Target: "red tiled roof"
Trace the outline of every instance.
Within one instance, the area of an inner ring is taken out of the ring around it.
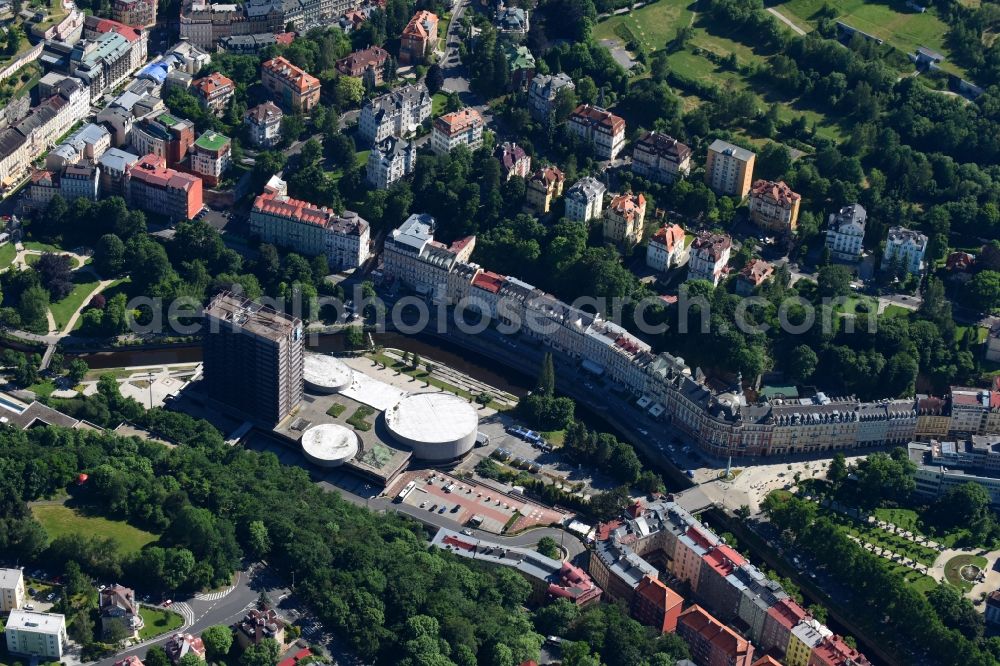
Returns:
[[[188,190],[200,179],[192,175],[167,168],[165,160],[152,154],[148,154],[132,165],[128,170],[129,177],[155,187]]]
[[[294,40],[296,36],[296,32],[285,32],[281,33],[274,34],[276,44],[281,45],[290,45]]]
[[[606,110],[586,104],[581,104],[571,114],[571,119],[587,124],[603,126],[613,133],[617,133],[624,130],[625,123],[624,119]]]
[[[656,231],[650,240],[650,243],[657,243],[665,246],[668,252],[672,252],[678,242],[683,242],[685,235],[684,230],[677,224],[664,226]]]
[[[752,666],[783,666],[780,662],[774,658],[768,655],[766,655],[753,662]]]
[[[599,523],[596,532],[596,541],[602,541],[607,540],[612,532],[623,524],[620,519],[616,519],[606,523]]]
[[[435,120],[435,127],[446,134],[450,136],[466,130],[471,127],[484,125],[482,116],[476,109],[470,108],[465,108],[458,111],[441,116]]]
[[[681,614],[678,620],[678,626],[685,626],[699,635],[705,640],[713,644],[717,649],[721,650],[731,657],[746,653],[751,647],[748,641],[737,634],[731,629],[719,621],[698,605],[694,605]]]
[[[99,19],[93,27],[97,33],[104,34],[112,31],[119,34],[131,43],[139,40],[142,32],[138,29],[111,19]]]
[[[621,216],[631,220],[635,216],[639,214],[645,207],[645,199],[642,194],[634,195],[627,193],[614,196],[610,203],[609,208]]]
[[[499,293],[505,279],[504,276],[488,271],[482,271],[475,276],[471,285],[492,293]]]
[[[805,610],[796,602],[790,599],[782,599],[768,610],[768,615],[787,629],[790,630],[802,620],[807,614]]]
[[[774,268],[767,262],[761,259],[753,259],[740,271],[740,277],[756,286],[760,285],[774,274]]]
[[[556,166],[546,166],[548,167],[541,168],[531,176],[530,181],[533,181],[542,183],[547,187],[553,183],[566,180],[564,174]]]
[[[683,603],[684,599],[675,591],[659,580],[645,575],[635,590],[635,594],[647,600],[651,603],[658,609],[664,612]]]
[[[809,664],[820,664],[824,666],[869,666],[870,662],[860,652],[846,644],[841,637],[836,635],[824,639],[820,644],[814,647],[809,660]]]
[[[266,191],[255,199],[253,206],[254,211],[265,213],[323,227],[328,227],[333,224],[337,223],[337,217],[334,211],[316,205],[308,202],[291,198],[272,191]]]
[[[234,82],[230,79],[219,72],[215,72],[207,76],[196,80],[191,84],[201,95],[208,97],[214,93],[221,89],[234,89]]]
[[[751,196],[758,198],[763,198],[783,207],[789,207],[800,200],[801,196],[793,191],[784,181],[778,181],[758,180],[753,185],[751,191]]]
[[[304,93],[316,86],[320,84],[319,80],[315,77],[296,66],[281,55],[271,60],[267,61],[262,65],[262,69],[268,71],[273,75],[286,81],[297,87],[300,93]]]
[[[746,560],[739,553],[729,546],[725,545],[719,545],[703,556],[705,562],[722,576],[728,576],[734,569],[746,563]]]
[[[425,39],[429,36],[429,32],[424,26],[425,23],[433,23],[435,26],[438,22],[438,17],[434,14],[426,10],[420,10],[412,17],[410,21],[404,29],[402,33],[403,36],[417,37]]]

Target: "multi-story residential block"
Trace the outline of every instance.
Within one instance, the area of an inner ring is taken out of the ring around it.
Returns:
[[[117,584],[107,587],[99,592],[99,612],[102,624],[102,631],[106,634],[110,632],[115,625],[120,626],[129,635],[141,629],[144,625],[135,596],[134,590]]]
[[[91,164],[72,164],[65,167],[61,174],[59,180],[60,194],[68,203],[82,197],[92,201],[97,201],[99,193],[100,168]]]
[[[608,206],[604,211],[604,223],[603,228],[605,241],[622,244],[635,245],[642,241],[646,203],[645,197],[641,194],[626,193],[613,196]]]
[[[648,575],[643,577],[636,589],[631,603],[630,612],[633,618],[646,625],[653,627],[658,633],[675,633],[684,600],[683,597],[659,580]]]
[[[689,252],[689,266],[688,281],[697,279],[706,280],[717,286],[724,273],[730,258],[732,242],[728,235],[705,232],[700,232],[692,242]]]
[[[259,55],[270,47],[276,46],[278,42],[276,35],[269,33],[257,33],[259,34],[241,35],[231,35],[218,40],[219,47],[227,52],[242,55]]]
[[[529,88],[528,101],[530,113],[537,120],[546,120],[554,109],[555,102],[560,90],[567,89],[571,91],[575,90],[575,85],[570,77],[563,72],[552,75],[536,75],[532,78]]]
[[[192,90],[203,106],[208,109],[217,116],[221,116],[224,112],[228,103],[235,93],[235,85],[233,81],[219,72],[215,72],[207,76],[194,80],[192,84]]]
[[[753,185],[750,192],[749,213],[752,222],[763,229],[782,234],[789,234],[795,232],[801,200],[801,196],[794,192],[784,181],[776,181],[758,180]]]
[[[135,69],[135,60],[132,54],[132,43],[128,37],[116,31],[108,31],[93,40],[82,40],[73,47],[68,59],[68,73],[84,82],[89,88],[91,100],[95,101],[106,92],[117,88]]]
[[[689,646],[695,663],[704,666],[752,666],[754,647],[745,639],[696,604],[681,613],[677,625],[677,633]]]
[[[767,616],[764,621],[758,644],[762,651],[769,651],[774,650],[779,654],[785,654],[788,649],[792,629],[807,617],[807,613],[794,599],[786,598],[777,601],[767,612]]]
[[[157,0],[112,0],[112,15],[113,19],[127,25],[145,28],[153,27],[156,23],[157,11]]]
[[[836,213],[829,216],[825,245],[830,251],[830,255],[837,259],[845,261],[857,261],[861,257],[867,217],[866,210],[859,204],[855,203],[843,207]]]
[[[636,143],[633,151],[632,170],[635,174],[660,183],[670,183],[689,174],[692,151],[688,146],[663,133],[646,131],[641,134]]]
[[[367,260],[370,250],[370,225],[355,212],[345,210],[340,215],[329,209],[288,197],[283,187],[278,189],[268,187],[254,202],[250,216],[250,230],[265,242],[278,244],[310,256],[322,255],[326,257],[332,270],[339,271],[356,269]]]
[[[88,16],[84,19],[83,30],[83,37],[88,40],[98,40],[102,35],[112,32],[117,33],[128,42],[129,54],[129,66],[132,72],[138,69],[145,64],[148,57],[148,31],[142,29],[142,26],[134,26],[125,21],[114,20],[92,16]]]
[[[526,203],[530,209],[541,215],[547,214],[550,210],[553,199],[561,196],[565,179],[564,174],[556,167],[551,165],[539,169],[529,178],[526,184]]]
[[[390,136],[383,140],[373,145],[368,158],[366,174],[368,182],[378,189],[387,189],[395,182],[412,172],[416,163],[416,146],[413,141],[399,138],[394,136]]]
[[[251,418],[272,425],[285,419],[301,402],[303,389],[304,340],[301,320],[240,296],[224,292],[215,296],[205,309],[205,324],[203,337],[204,379],[206,395]],[[165,646],[174,664],[189,650],[204,656],[204,649],[199,638],[193,643],[188,636],[177,634]]]
[[[603,199],[606,192],[606,186],[596,179],[588,176],[580,179],[567,191],[565,199],[565,217],[570,220],[584,222],[600,218],[603,212]]]
[[[813,650],[808,662],[808,666],[870,666],[869,660],[856,649],[848,645],[841,636],[835,635],[825,639],[817,646]]]
[[[708,148],[706,167],[706,183],[716,194],[734,196],[741,199],[746,198],[751,186],[755,157],[755,153],[722,140],[715,140]]]
[[[742,295],[752,295],[760,286],[773,277],[774,271],[774,267],[768,262],[761,259],[756,258],[749,260],[737,276],[736,287],[736,293]]]
[[[298,113],[308,113],[319,103],[321,88],[321,83],[318,79],[293,64],[281,55],[262,64],[261,82],[272,93],[283,107]]]
[[[966,440],[948,441],[932,440],[928,443],[910,442],[907,446],[910,459],[916,466],[915,479],[916,485],[915,492],[926,497],[935,498],[964,483],[976,483],[986,490],[993,505],[1000,506],[1000,440],[995,436],[973,436]]]
[[[496,146],[493,152],[493,156],[498,160],[503,178],[507,180],[514,176],[518,176],[522,178],[527,178],[531,170],[531,158],[523,149],[515,143],[511,142],[505,142]]]
[[[201,49],[214,50],[217,42],[232,35],[247,35],[283,33],[288,25],[303,34],[311,27],[335,23],[337,18],[361,5],[357,0],[250,0],[237,4],[211,4],[206,0],[186,0],[181,3],[179,27],[180,37]]]
[[[677,267],[684,256],[686,239],[684,230],[678,224],[665,225],[656,231],[650,239],[647,247],[646,258],[647,266],[659,272],[665,272]]]
[[[126,202],[132,207],[168,217],[173,220],[193,219],[201,210],[203,206],[202,180],[195,176],[177,171],[167,167],[166,159],[148,153],[130,167],[125,175],[123,185]]]
[[[255,147],[268,149],[273,148],[279,144],[282,138],[280,130],[283,114],[277,106],[270,102],[266,102],[248,109],[243,119],[248,129],[251,142]]]
[[[32,171],[27,187],[23,191],[19,204],[20,210],[25,213],[45,210],[56,194],[61,194],[60,189],[59,175],[61,171],[56,171],[36,169]]]
[[[888,270],[895,267],[903,273],[920,274],[924,271],[924,258],[927,247],[927,236],[919,232],[899,226],[893,226],[889,230],[881,265],[882,270]]]
[[[361,79],[371,86],[375,87],[382,84],[384,80],[383,76],[387,60],[391,57],[387,51],[377,46],[372,46],[365,49],[354,52],[336,62],[336,68],[341,74]]]
[[[43,152],[51,147],[78,122],[87,116],[90,110],[90,98],[85,87],[77,79],[66,79],[57,84],[58,93],[46,99],[31,110],[28,115],[0,132],[0,192],[6,192],[29,176],[29,167]]]
[[[84,159],[95,163],[111,145],[111,135],[103,126],[92,123],[83,126],[50,152],[46,157],[46,168],[50,170],[60,170],[70,164],[74,164]]]
[[[496,19],[495,23],[498,31],[516,38],[525,36],[528,32],[530,27],[528,10],[518,7],[507,7],[502,0],[497,3]]]
[[[21,610],[13,610],[7,619],[4,632],[8,651],[13,654],[38,658],[48,661],[57,661],[61,659],[67,639],[65,617],[59,614]]]
[[[9,569],[0,569],[0,612],[8,613],[22,607],[26,597],[24,579],[22,570],[11,568]]]
[[[448,299],[447,291],[448,275],[458,262],[467,261],[475,245],[475,236],[457,241],[448,246],[434,240],[435,219],[428,214],[412,214],[386,238],[383,255],[385,275],[396,280],[420,294],[442,302]]]
[[[833,632],[814,618],[807,617],[792,629],[785,658],[785,666],[807,666],[814,649],[826,639],[833,636]]]
[[[615,160],[624,146],[625,140],[625,123],[624,119],[602,108],[583,103],[575,109],[568,118],[567,128],[571,135],[575,136],[592,145],[595,155],[602,160]]]
[[[97,162],[100,169],[100,190],[104,195],[120,194],[124,193],[124,183],[125,177],[131,167],[139,160],[139,156],[116,148],[109,148]]]
[[[430,117],[432,109],[432,97],[425,85],[421,83],[403,86],[384,95],[367,100],[363,103],[359,117],[359,135],[365,145],[381,141],[390,136],[402,137],[413,133],[426,120]]]
[[[207,131],[196,140],[190,156],[190,170],[201,178],[205,184],[211,187],[216,187],[231,164],[231,142],[229,138],[212,131]]]
[[[163,158],[169,166],[177,165],[185,159],[195,143],[194,125],[191,121],[177,117],[167,112],[147,117],[133,127],[131,135],[131,146],[137,154],[152,154]]]
[[[280,644],[284,644],[284,635],[285,623],[274,609],[266,607],[258,608],[250,608],[246,616],[236,624],[236,633],[237,642],[241,648],[245,649],[252,645],[257,645],[266,639],[272,639]]]
[[[475,108],[465,108],[458,111],[440,116],[434,120],[431,138],[431,149],[438,154],[448,153],[457,146],[462,145],[467,146],[471,151],[481,147],[484,124],[482,116]]]
[[[204,661],[206,651],[202,638],[190,634],[178,633],[170,638],[163,646],[171,662],[176,666],[185,655],[192,653]],[[230,387],[229,391],[239,390]]]
[[[399,57],[400,64],[404,65],[419,64],[423,62],[428,54],[436,47],[438,28],[438,17],[430,11],[420,9],[411,19],[400,36]]]

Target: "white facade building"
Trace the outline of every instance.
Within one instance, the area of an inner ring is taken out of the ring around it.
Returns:
[[[732,243],[729,235],[701,232],[692,243],[689,252],[689,266],[688,281],[697,279],[706,280],[717,286],[729,261]]]
[[[662,226],[650,239],[647,247],[646,262],[647,266],[659,272],[665,272],[678,266],[684,255],[685,245],[685,232],[678,224]]]
[[[65,617],[59,614],[20,610],[13,610],[7,620],[5,630],[7,648],[10,653],[42,658],[48,661],[57,661],[61,659],[64,646],[67,640]]]
[[[881,265],[882,271],[890,268],[894,263],[899,266],[901,270],[914,274],[922,274],[924,267],[924,257],[927,246],[927,236],[921,233],[900,226],[890,227]]]
[[[580,179],[568,190],[565,196],[565,217],[570,220],[584,222],[601,218],[603,211],[603,199],[606,192],[606,186],[596,179],[588,176]]]
[[[861,258],[863,238],[865,233],[867,214],[865,209],[857,203],[842,207],[836,214],[830,214],[825,244],[834,258],[846,261],[855,261]]]
[[[412,172],[415,167],[416,159],[416,146],[413,141],[402,139],[391,135],[384,140],[373,145],[368,158],[366,173],[368,182],[377,189],[387,189],[394,183]]]
[[[7,613],[20,608],[24,602],[26,596],[25,589],[24,579],[22,570],[14,568],[8,569],[0,569],[0,612]]]
[[[476,109],[466,108],[459,111],[439,117],[434,121],[431,139],[431,149],[439,155],[449,152],[459,145],[465,145],[472,151],[482,146],[484,122],[482,116]]]
[[[358,130],[364,145],[382,141],[390,136],[403,137],[412,133],[426,120],[430,117],[432,109],[432,97],[423,82],[401,87],[387,94],[368,100],[363,104],[359,117]]]

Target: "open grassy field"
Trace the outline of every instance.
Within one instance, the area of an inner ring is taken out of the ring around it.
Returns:
[[[597,40],[612,39],[627,40],[634,39],[650,52],[664,48],[667,43],[675,38],[678,29],[692,22],[694,3],[690,0],[661,0],[629,13],[612,17],[594,26],[593,35]]]
[[[852,27],[880,38],[906,53],[912,53],[920,45],[948,55],[945,42],[948,27],[936,14],[932,8],[921,14],[908,8],[903,0],[789,0],[774,7],[797,25],[815,27],[819,11],[826,3],[837,11],[837,19]],[[946,61],[942,67],[959,72],[954,66]]]
[[[100,283],[96,280],[92,279],[92,275],[88,273],[84,276],[77,274],[73,278],[78,279],[69,295],[65,298],[50,305],[50,309],[55,320],[57,328],[61,331],[66,325],[75,312],[84,304],[84,300]]]
[[[13,243],[9,242],[0,246],[0,270],[7,268],[13,261],[16,255],[16,249]]]
[[[111,520],[101,517],[84,515],[75,509],[61,504],[39,504],[31,507],[32,513],[52,539],[67,535],[75,534],[87,537],[99,536],[113,538],[116,542],[119,550],[123,555],[139,551],[142,547],[157,540],[157,536],[121,521]]]

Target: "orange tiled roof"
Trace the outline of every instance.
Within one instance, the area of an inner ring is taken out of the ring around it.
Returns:
[[[652,243],[657,243],[666,246],[667,251],[673,251],[676,244],[683,241],[685,237],[684,230],[677,224],[664,226],[656,231],[650,241]]]
[[[283,79],[299,89],[300,94],[306,92],[320,84],[319,80],[315,77],[296,66],[282,56],[279,56],[262,64],[262,68],[277,77]]]
[[[758,180],[753,185],[751,191],[751,197],[766,199],[774,203],[783,207],[790,207],[801,199],[801,196],[793,191],[784,181],[778,181]]]

